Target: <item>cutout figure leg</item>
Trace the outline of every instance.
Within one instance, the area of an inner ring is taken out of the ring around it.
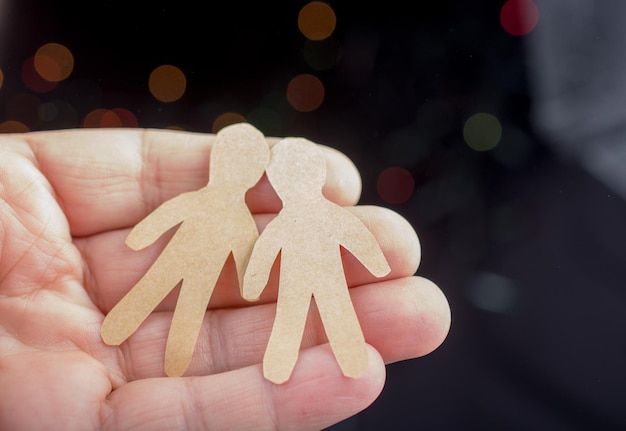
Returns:
[[[171,259],[165,251],[155,262],[146,274],[140,280],[114,307],[108,314],[104,320],[101,329],[101,335],[105,343],[109,345],[119,345],[127,339],[174,288],[182,278],[179,274],[165,271],[160,263],[164,259]]]
[[[337,275],[336,280],[329,280],[315,290],[314,295],[321,319],[331,347],[343,374],[348,377],[355,378],[361,377],[367,370],[369,358],[363,334],[349,294],[343,273]],[[328,286],[333,286],[334,290],[330,290]]]
[[[276,316],[263,361],[264,376],[269,380],[278,384],[288,381],[297,360],[312,296],[281,280],[281,286],[278,294]]]
[[[210,262],[216,266],[203,274],[195,274],[185,278],[183,282],[172,320],[167,340],[165,355],[165,371],[168,376],[182,376],[188,367],[193,355],[204,316],[209,302],[222,269],[223,261],[218,259]]]

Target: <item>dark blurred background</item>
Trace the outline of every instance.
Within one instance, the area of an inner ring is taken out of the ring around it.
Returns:
[[[555,214],[575,214],[580,206],[613,215],[612,224],[621,225],[622,201],[604,202],[610,193],[553,153],[531,120],[534,100],[529,83],[528,38],[556,18],[530,0],[337,2],[278,1],[241,3],[237,2],[153,1],[143,5],[130,1],[69,2],[24,0],[0,0],[0,132],[86,127],[158,127],[213,133],[227,123],[245,119],[270,136],[303,136],[345,152],[363,173],[362,203],[388,206],[408,218],[422,241],[423,259],[418,274],[437,282],[450,300],[453,319],[451,333],[440,349],[425,357],[388,366],[388,381],[381,397],[367,411],[334,427],[338,430],[413,429],[469,430],[532,429],[622,429],[626,422],[621,406],[624,400],[624,338],[604,335],[605,344],[595,346],[592,322],[579,329],[573,325],[605,318],[598,327],[622,327],[610,318],[623,312],[623,291],[592,311],[580,305],[590,301],[591,284],[583,284],[573,303],[568,277],[581,278],[558,257],[564,249],[596,253],[577,237],[585,221],[566,227]],[[599,264],[593,268],[621,286],[623,257],[617,252],[610,265]],[[618,351],[611,363],[587,361],[578,348],[598,359],[617,341]],[[561,227],[566,242],[545,239]],[[563,307],[569,314],[564,318],[555,311]],[[578,193],[590,189],[591,201]],[[596,211],[595,223],[604,223]]]

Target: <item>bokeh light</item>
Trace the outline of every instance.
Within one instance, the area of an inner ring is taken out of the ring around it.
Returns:
[[[38,115],[40,120],[44,122],[49,122],[53,121],[56,117],[58,113],[58,109],[55,103],[49,102],[45,102],[40,105],[38,109]]]
[[[478,113],[471,116],[465,123],[463,131],[463,136],[466,143],[473,149],[477,151],[486,151],[492,149],[498,144],[502,135],[502,127],[499,121],[494,115],[487,113]]]
[[[180,99],[186,91],[187,81],[185,75],[178,67],[171,65],[161,65],[152,71],[149,78],[149,89],[152,95],[158,100],[166,103],[173,102]]]
[[[304,6],[300,11],[298,17],[298,27],[302,34],[308,39],[317,41],[325,39],[329,37],[334,32],[336,24],[336,16],[334,11],[330,5],[319,1],[313,1]]]
[[[415,182],[411,173],[405,168],[395,166],[393,167],[388,167],[379,174],[377,181],[377,191],[379,196],[386,202],[390,204],[400,204],[409,200],[413,194],[415,186]]]
[[[89,128],[97,128],[101,127],[102,121],[102,117],[109,111],[103,108],[99,108],[91,111],[85,116],[82,123],[82,127]]]
[[[514,36],[522,36],[531,32],[536,26],[539,19],[539,9],[533,0],[507,0],[500,10],[500,22],[505,31]]]
[[[87,114],[83,120],[82,126],[86,128],[106,128],[129,127],[138,127],[138,121],[135,115],[127,109],[121,108],[107,109],[99,108],[93,110]]]
[[[49,43],[40,47],[36,52],[34,58],[34,67],[38,74],[44,79],[51,82],[58,82],[64,80],[72,73],[74,66],[74,58],[70,50],[63,45],[56,43]]]
[[[139,126],[139,122],[136,116],[130,110],[123,108],[113,108],[110,112],[117,116],[120,122],[122,127],[129,127],[133,128]]]
[[[293,78],[289,83],[287,89],[287,99],[290,105],[296,110],[302,112],[308,112],[313,111],[321,105],[325,96],[325,89],[323,83],[316,76],[309,74],[300,74]]]
[[[519,288],[513,280],[501,275],[489,272],[479,272],[472,276],[466,287],[466,296],[471,304],[480,309],[491,312],[500,313],[510,313],[515,309],[520,301],[520,293]]]
[[[4,79],[4,75],[2,70],[0,67],[0,90],[2,87]]]
[[[14,120],[8,120],[0,123],[0,133],[20,133],[29,132],[30,130],[26,125],[21,122]]]
[[[50,101],[44,102],[39,105],[38,114],[40,125],[46,128],[52,128],[56,129],[63,128],[74,128],[78,126],[78,115],[75,108],[71,104],[64,100],[54,100]]]
[[[246,121],[245,117],[240,114],[232,112],[225,112],[217,117],[214,121],[211,129],[212,133],[216,133],[223,128],[232,124],[240,123]]]
[[[122,127],[122,121],[116,113],[111,110],[107,110],[100,116],[100,127],[109,127],[111,128]]]
[[[47,80],[42,77],[36,69],[35,66],[34,57],[30,57],[25,60],[22,66],[21,73],[22,80],[27,87],[34,92],[39,93],[46,93],[51,91],[57,87],[57,82]]]

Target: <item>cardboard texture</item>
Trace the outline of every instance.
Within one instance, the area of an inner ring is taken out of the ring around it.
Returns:
[[[101,327],[101,336],[107,345],[120,345],[131,335],[177,285],[181,285],[166,344],[164,366],[167,376],[182,376],[190,364],[204,316],[216,283],[228,258],[232,255],[236,265],[241,296],[250,301],[258,300],[267,283],[273,264],[280,258],[280,272],[276,316],[263,361],[264,377],[275,383],[282,383],[288,380],[296,363],[311,302],[314,298],[330,344],[344,375],[355,378],[362,376],[368,365],[366,345],[348,290],[341,255],[341,246],[349,251],[375,276],[381,277],[389,273],[390,268],[375,238],[362,222],[348,211],[326,199],[322,194],[326,173],[325,156],[315,144],[303,138],[287,138],[280,141],[270,150],[265,137],[252,126],[242,123],[223,128],[217,135],[211,150],[208,185],[200,190],[182,194],[164,203],[135,226],[126,239],[127,245],[135,251],[148,247],[169,230],[178,227],[169,243],[147,272],[107,315]],[[245,202],[245,193],[256,184],[266,169],[269,180],[283,203],[283,208],[259,236],[254,220]]]
[[[344,375],[355,378],[362,376],[368,367],[368,356],[363,334],[350,298],[341,256],[341,246],[350,251],[374,276],[381,277],[389,273],[390,268],[374,236],[359,219],[343,208],[327,200],[321,193],[326,174],[325,158],[317,146],[304,138],[285,138],[272,148],[270,164],[267,169],[268,179],[283,202],[283,208],[274,220],[269,223],[256,242],[244,277],[242,296],[248,300],[258,299],[266,285],[275,259],[280,258],[280,272],[276,316],[263,361],[264,377],[275,383],[282,383],[288,380],[297,360],[311,299],[314,298],[331,347]]]
[[[236,265],[240,288],[243,284],[243,275],[258,233],[254,220],[245,202],[245,193],[257,183],[269,162],[269,146],[263,134],[248,124],[238,124],[224,128],[218,133],[211,149],[208,185],[200,190],[182,194],[164,203],[135,226],[125,241],[133,250],[140,250],[152,244],[167,231],[179,225],[172,239],[148,271],[106,316],[101,328],[101,336],[106,344],[119,345],[130,336],[166,296],[182,281],[167,340],[165,356],[165,373],[170,376],[180,376],[185,372],[191,360],[205,313],[217,280],[227,259],[232,254]]]

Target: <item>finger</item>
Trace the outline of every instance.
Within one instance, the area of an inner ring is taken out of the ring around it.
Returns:
[[[207,184],[210,149],[215,135],[165,130],[110,129],[104,130],[79,130],[29,133],[21,136],[31,147],[39,167],[54,189],[58,200],[68,219],[73,236],[84,236],[109,230],[133,226],[163,202],[183,192],[199,189]],[[329,198],[343,205],[354,205],[359,198],[361,184],[358,172],[350,160],[342,153],[320,145],[326,155],[328,170],[325,192]],[[264,178],[247,196],[251,212],[276,212],[280,207],[280,202]]]
[[[272,384],[263,378],[260,364],[229,372],[210,376],[185,378],[166,378],[139,380],[122,386],[111,393],[107,401],[106,414],[102,429],[124,430],[217,429],[231,430],[250,429],[282,429],[317,430],[325,428],[357,413],[371,404],[380,393],[384,384],[385,376],[384,365],[374,349],[368,348],[369,366],[364,377],[357,379],[345,378],[341,373],[328,346],[324,345],[303,351],[300,359],[290,380],[282,385]]]
[[[435,350],[443,341],[448,333],[450,322],[450,311],[446,298],[438,287],[429,280],[419,277],[409,277],[401,279],[386,281],[350,289],[351,298],[363,332],[366,342],[376,348],[387,363],[423,356]],[[204,319],[192,361],[186,372],[187,376],[214,374],[244,367],[261,362],[267,346],[275,316],[276,304],[265,304],[252,307],[208,311]],[[172,316],[172,312],[160,312],[152,315],[120,348],[121,357],[124,362],[119,368],[126,370],[128,380],[164,376],[163,361],[167,335]],[[303,349],[327,342],[325,329],[313,304],[308,314],[302,344]]]
[[[368,206],[356,206],[345,208],[358,217],[373,234],[391,268],[390,272],[385,276],[378,278],[373,275],[363,267],[355,256],[342,249],[342,257],[348,286],[355,286],[376,281],[389,280],[415,274],[421,261],[421,249],[419,239],[414,229],[408,221],[398,213],[384,207]]]
[[[131,250],[123,243],[128,230],[122,230],[80,239],[75,242],[87,262],[88,270],[86,287],[98,307],[107,313],[128,292],[149,269],[151,265],[163,250],[170,238],[171,234],[164,237],[153,246],[139,252]],[[388,209],[371,206],[349,207],[349,210],[360,218],[376,238],[391,268],[391,272],[380,280],[370,274],[356,258],[347,252],[343,255],[346,278],[349,286],[356,286],[382,280],[388,280],[413,275],[417,270],[421,256],[419,240],[413,228],[402,216]],[[209,305],[210,308],[250,305],[240,297],[237,278],[232,259],[229,259],[218,281]],[[278,287],[278,272],[274,270],[260,300],[260,304],[275,301]],[[173,310],[178,292],[174,290],[159,306],[158,310]],[[261,231],[274,215],[265,214],[254,216]]]
[[[70,349],[77,348],[67,343],[68,348],[42,351],[30,346],[19,353],[5,349],[0,360],[0,393],[2,401],[0,405],[0,430],[95,430],[101,419],[99,405],[112,389],[112,377],[103,365],[83,351]]]

